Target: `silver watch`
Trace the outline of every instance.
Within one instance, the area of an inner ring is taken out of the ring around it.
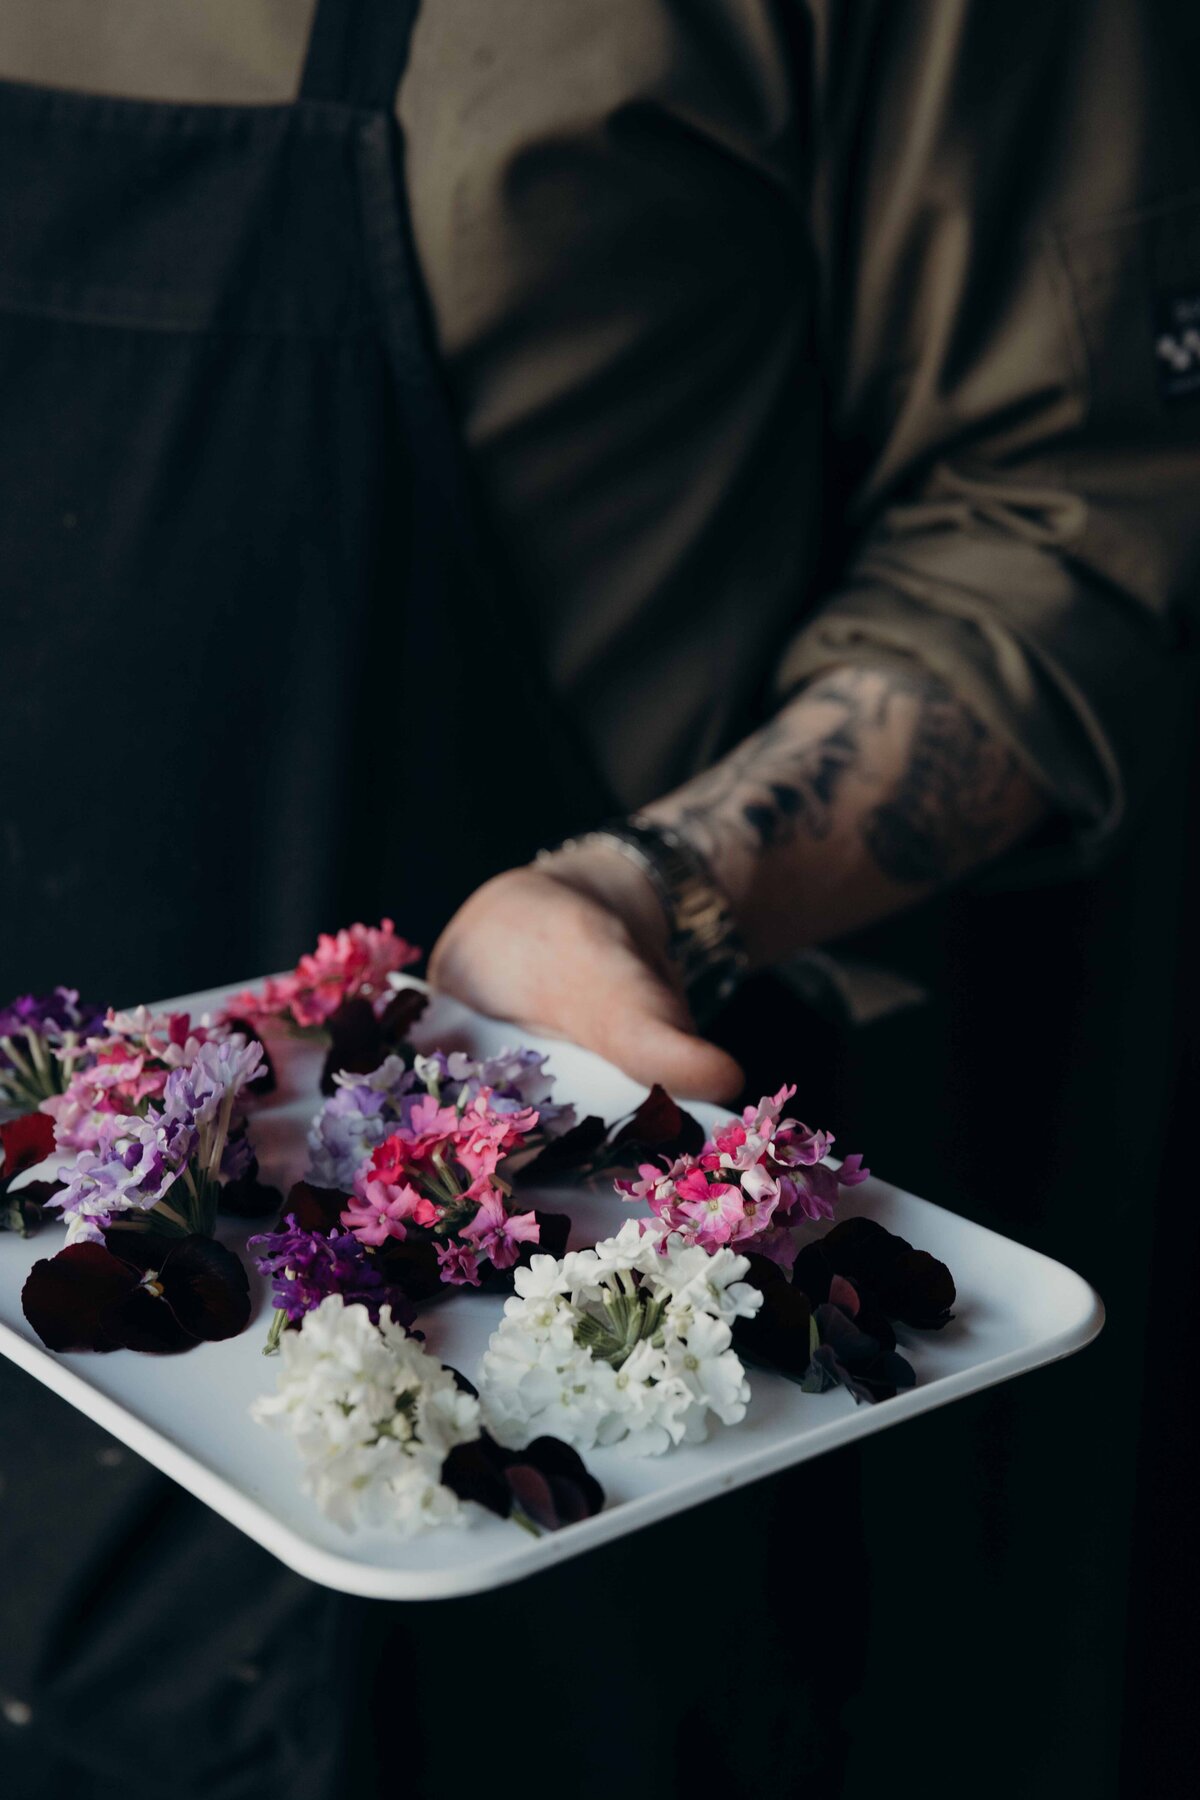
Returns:
[[[706,1023],[733,992],[747,969],[747,957],[728,900],[713,878],[705,858],[681,834],[637,814],[614,820],[538,854],[537,862],[549,861],[556,851],[604,846],[620,850],[651,880],[666,915],[669,928],[668,952],[678,967],[689,1005],[698,1023]]]

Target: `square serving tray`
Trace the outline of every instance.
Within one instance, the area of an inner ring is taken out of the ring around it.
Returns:
[[[274,1386],[276,1364],[261,1353],[271,1310],[266,1286],[251,1272],[256,1311],[245,1334],[174,1358],[127,1353],[58,1355],[45,1350],[23,1319],[19,1293],[30,1265],[60,1247],[61,1228],[47,1227],[32,1241],[0,1233],[0,1351],[305,1577],[347,1593],[392,1600],[441,1599],[496,1588],[746,1483],[1078,1351],[1100,1331],[1104,1317],[1100,1298],[1082,1278],[1056,1261],[875,1178],[845,1193],[839,1216],[868,1215],[949,1263],[959,1289],[955,1320],[940,1333],[900,1332],[902,1348],[917,1372],[917,1386],[886,1403],[859,1406],[842,1390],[811,1396],[780,1375],[752,1368],[748,1417],[737,1427],[714,1426],[708,1442],[647,1459],[628,1458],[617,1448],[588,1453],[587,1460],[607,1492],[600,1515],[538,1538],[471,1506],[470,1523],[400,1542],[381,1531],[348,1533],[322,1516],[300,1489],[300,1463],[289,1441],[252,1423],[249,1404]],[[521,1041],[549,1053],[559,1098],[612,1120],[634,1107],[645,1091],[592,1053],[481,1016],[436,995],[413,1035],[420,1049],[462,1048],[486,1055]],[[276,1094],[255,1109],[252,1131],[264,1178],[285,1190],[305,1172],[307,1127],[319,1104],[320,1049],[281,1033],[267,1033],[279,1080]],[[467,1292],[431,1308],[419,1321],[432,1351],[471,1377],[502,1310],[503,1298]],[[581,1246],[618,1229],[631,1212],[610,1189],[562,1182],[531,1190],[532,1203],[573,1215],[572,1244]],[[161,1003],[199,1015],[247,984]],[[260,1224],[221,1229],[226,1241],[239,1246]],[[714,1108],[693,1107],[707,1128],[719,1115]]]

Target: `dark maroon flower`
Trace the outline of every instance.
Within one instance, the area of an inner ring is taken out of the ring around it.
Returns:
[[[589,1116],[567,1132],[549,1142],[518,1174],[518,1180],[541,1181],[548,1175],[562,1173],[592,1174],[601,1170],[632,1169],[656,1156],[672,1162],[681,1155],[698,1153],[705,1140],[703,1128],[667,1094],[666,1090],[656,1083],[635,1111],[613,1130],[598,1116]]]
[[[342,1003],[327,1019],[324,1027],[331,1039],[322,1071],[320,1089],[325,1095],[335,1092],[334,1076],[340,1072],[368,1074],[378,1068],[388,1055],[399,1054],[411,1062],[411,1047],[408,1043],[408,1033],[427,1008],[429,997],[416,988],[398,990],[378,1017],[370,1000],[362,997],[352,998]]]
[[[653,1156],[674,1160],[680,1156],[698,1154],[705,1142],[705,1134],[699,1123],[673,1100],[662,1086],[655,1084],[633,1114],[612,1137],[609,1148],[610,1158],[632,1166]],[[621,1152],[619,1159],[611,1157],[613,1152]]]
[[[896,1350],[884,1348],[877,1339],[863,1329],[857,1316],[858,1296],[852,1284],[840,1277],[834,1277],[830,1299],[815,1308],[813,1319],[819,1341],[813,1349],[808,1373],[803,1384],[807,1391],[820,1392],[834,1385],[843,1385],[858,1403],[873,1403],[894,1397],[898,1389],[913,1387],[916,1372]]]
[[[828,1298],[831,1279],[837,1274],[851,1278],[865,1300],[867,1296],[886,1317],[919,1329],[940,1330],[951,1318],[957,1291],[947,1265],[866,1217],[846,1219],[797,1254],[792,1277],[817,1304]]]
[[[802,1377],[808,1369],[811,1351],[810,1323],[812,1314],[808,1294],[789,1281],[781,1267],[771,1259],[752,1254],[746,1258],[751,1265],[746,1279],[763,1293],[763,1305],[753,1317],[736,1319],[732,1328],[735,1346],[754,1360],[794,1377]]]
[[[7,1185],[18,1176],[45,1160],[53,1153],[55,1143],[53,1118],[36,1111],[31,1111],[0,1125],[0,1179]]]
[[[48,1348],[59,1351],[132,1349],[167,1355],[189,1350],[202,1341],[216,1341],[237,1335],[249,1322],[250,1300],[246,1271],[237,1256],[211,1238],[198,1235],[170,1238],[155,1232],[113,1230],[105,1244],[83,1243],[67,1246],[54,1257],[36,1262],[21,1293],[25,1316]]]
[[[283,1203],[282,1195],[278,1189],[263,1183],[260,1179],[257,1159],[253,1158],[244,1174],[223,1184],[218,1192],[218,1208],[221,1213],[240,1218],[255,1219],[278,1215]]]
[[[523,1451],[506,1450],[485,1431],[472,1443],[455,1446],[443,1464],[441,1480],[462,1499],[473,1500],[507,1519],[514,1511],[540,1529],[555,1530],[598,1513],[604,1505],[604,1491],[572,1447],[552,1437],[538,1437]]]
[[[517,1174],[517,1182],[534,1179],[540,1182],[548,1175],[579,1172],[591,1167],[607,1135],[605,1120],[595,1115],[589,1115],[565,1133],[548,1141],[531,1161],[522,1165]]]
[[[297,1226],[304,1230],[330,1232],[340,1225],[342,1213],[348,1202],[348,1196],[339,1190],[317,1186],[306,1181],[298,1181],[289,1190],[285,1208],[289,1215],[294,1215]]]
[[[398,989],[379,1017],[379,1025],[384,1045],[389,1052],[406,1042],[411,1028],[424,1015],[429,1003],[429,996],[414,986]]]
[[[404,1240],[389,1239],[372,1250],[373,1259],[377,1261],[386,1281],[398,1287],[411,1303],[418,1306],[456,1291],[444,1283],[437,1255],[437,1243],[433,1238],[420,1238],[411,1232]]]

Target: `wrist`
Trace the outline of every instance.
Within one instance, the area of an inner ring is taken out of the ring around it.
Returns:
[[[728,898],[695,845],[673,827],[657,823],[642,813],[607,823],[538,857],[541,867],[552,866],[557,858],[602,855],[604,871],[613,869],[618,858],[643,878],[635,890],[640,908],[648,908],[647,890],[657,902],[656,952],[664,959],[672,979],[681,987],[693,1012],[701,1024],[715,1013],[733,991],[747,966],[747,957]]]
[[[640,951],[664,973],[669,969],[670,920],[651,878],[614,844],[594,840],[568,843],[538,856],[535,866],[539,871],[604,907],[622,920]]]

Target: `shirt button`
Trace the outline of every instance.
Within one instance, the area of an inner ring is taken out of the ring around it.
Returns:
[[[5,1695],[0,1698],[0,1713],[9,1725],[20,1727],[30,1725],[32,1718],[32,1709],[27,1703],[11,1696]]]

